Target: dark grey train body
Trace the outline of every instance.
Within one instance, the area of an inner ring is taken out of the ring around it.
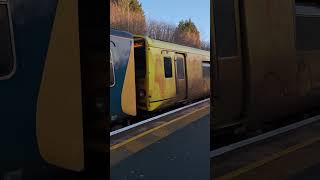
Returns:
[[[320,36],[319,32],[320,16],[319,3],[301,3],[290,0],[263,0],[259,1],[221,0],[214,0],[213,5],[212,23],[214,23],[212,43],[216,45],[216,55],[213,59],[214,69],[213,89],[214,93],[213,109],[215,113],[212,125],[214,129],[236,126],[241,124],[254,129],[261,127],[261,125],[270,121],[276,122],[293,115],[320,107]]]

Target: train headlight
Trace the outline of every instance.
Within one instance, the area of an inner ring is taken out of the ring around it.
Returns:
[[[140,90],[139,93],[139,97],[145,97],[146,96],[146,92],[144,90]]]

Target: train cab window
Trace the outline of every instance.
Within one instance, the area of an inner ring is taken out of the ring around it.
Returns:
[[[169,57],[164,57],[164,66],[165,78],[169,78],[173,77],[172,72],[172,59]]]
[[[206,78],[210,79],[210,63],[208,62],[202,62],[203,77]]]
[[[114,68],[114,64],[112,56],[112,53],[110,49],[110,87],[114,86],[115,85],[115,81]]]
[[[316,50],[320,50],[320,33],[319,35],[320,29],[320,4],[318,3],[303,3],[299,2],[297,3],[296,4],[296,46],[297,50],[307,51]]]
[[[8,5],[4,2],[0,2],[0,58],[0,79],[6,79],[8,78],[14,73],[15,69],[15,61],[14,54],[12,30],[11,27],[12,27],[9,15]]]
[[[229,57],[236,56],[238,52],[237,47],[236,21],[234,0],[220,0],[218,1],[214,1],[215,5],[214,14],[215,27],[216,35],[216,51],[218,56],[221,57]]]
[[[180,79],[184,79],[185,77],[184,78],[185,74],[184,62],[183,58],[179,57],[177,57],[176,60],[176,64],[177,78]]]

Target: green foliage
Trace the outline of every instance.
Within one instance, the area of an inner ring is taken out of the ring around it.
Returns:
[[[144,14],[144,11],[143,11],[141,3],[137,0],[131,0],[129,3],[130,10],[133,12],[141,13]]]
[[[141,3],[140,4],[139,0],[111,0],[111,3],[116,4],[121,7],[127,10],[129,9],[127,8],[129,8],[131,12],[140,13],[144,14],[144,11],[143,11]]]
[[[193,23],[191,19],[187,20],[181,20],[175,31],[175,41],[176,43],[188,46],[199,48],[201,47],[200,37],[200,33],[197,28],[195,24]]]
[[[199,32],[196,26],[192,21],[191,19],[187,20],[182,20],[180,21],[178,26],[177,29],[178,32],[189,32],[199,34]]]

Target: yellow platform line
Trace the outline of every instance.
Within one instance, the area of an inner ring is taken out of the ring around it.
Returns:
[[[320,141],[320,137],[318,137],[309,140],[303,143],[298,144],[286,149],[283,151],[276,153],[273,155],[260,161],[255,162],[237,170],[233,171],[232,172],[220,177],[214,178],[214,180],[226,180],[234,178],[241,175],[254,169],[262,166],[270,162],[280,158],[288,154],[298,150],[304,147],[308,146],[317,142]],[[213,165],[214,167],[214,162]]]
[[[117,149],[125,145],[142,137],[152,133],[157,130],[169,125],[178,121],[188,116],[197,112],[205,109],[209,107],[209,105],[208,105],[204,107],[196,110],[192,112],[188,113],[173,120],[165,123],[149,130],[144,132],[140,134],[130,138],[120,143],[116,144],[112,146],[111,146],[110,150],[112,151]]]

